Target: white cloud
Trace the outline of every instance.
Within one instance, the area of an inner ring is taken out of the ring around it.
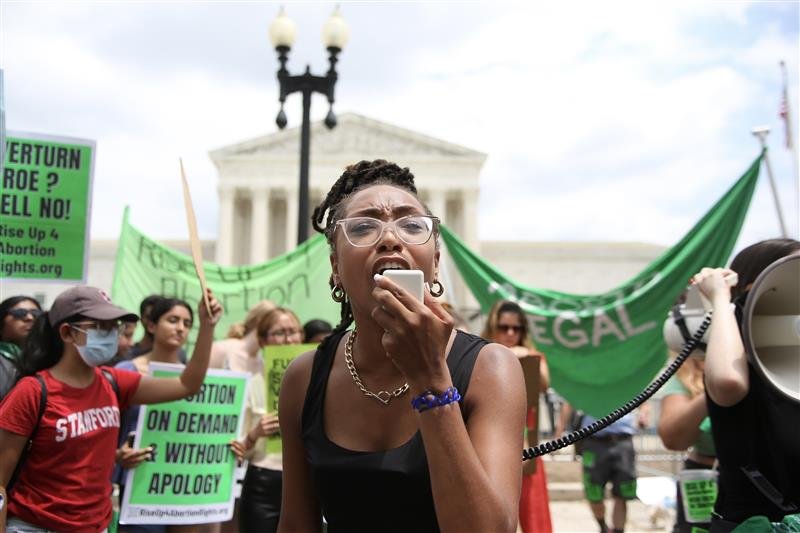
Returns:
[[[773,164],[788,218],[798,218],[791,178],[791,159],[777,148],[783,136],[776,116],[779,90],[777,59],[785,58],[793,75],[791,90],[797,103],[797,21],[787,30],[783,17],[786,7],[733,2],[672,4],[571,2],[567,4],[513,3],[479,4],[346,4],[343,8],[352,28],[352,42],[342,55],[336,110],[355,111],[489,153],[483,175],[479,230],[483,238],[555,240],[635,240],[669,244],[686,231],[747,167],[759,149],[748,129],[763,122],[772,126]],[[192,184],[202,235],[216,234],[216,173],[207,155],[208,150],[273,131],[277,107],[276,62],[263,37],[275,6],[181,5],[34,4],[5,6],[2,42],[8,127],[98,139],[93,229],[95,236],[115,238],[124,204],[131,204],[133,223],[157,238],[185,234],[176,159],[183,155]],[[329,12],[328,5],[292,4],[303,36],[292,54],[291,69],[298,70],[306,57],[319,72],[325,60],[315,32]],[[762,181],[743,234],[753,240],[775,235],[776,227]],[[286,108],[293,124],[299,120],[299,105],[291,99]],[[319,119],[328,111],[323,101],[315,101],[312,116]]]

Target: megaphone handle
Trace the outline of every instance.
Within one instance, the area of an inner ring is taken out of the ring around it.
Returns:
[[[728,287],[735,287],[738,283],[738,273],[730,271],[724,275],[723,279]],[[706,311],[710,311],[713,307],[712,304],[701,291],[698,291],[703,305],[703,307]]]

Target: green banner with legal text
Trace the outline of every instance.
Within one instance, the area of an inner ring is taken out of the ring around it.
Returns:
[[[329,279],[331,272],[328,244],[322,235],[317,235],[292,251],[265,263],[245,266],[222,266],[209,262],[204,262],[206,281],[226,310],[215,331],[216,338],[223,338],[231,325],[243,321],[249,309],[260,301],[266,299],[295,312],[303,323],[312,319],[323,319],[333,323],[338,323],[339,307],[330,297]],[[126,208],[118,246],[112,290],[112,298],[116,304],[128,309],[138,311],[140,302],[148,295],[154,294],[186,300],[196,309],[201,292],[192,257],[158,243],[130,225]],[[198,326],[196,320],[189,338],[189,350],[194,341]]]
[[[153,447],[153,456],[128,471],[119,522],[129,524],[196,524],[229,520],[233,514],[235,457],[228,443],[238,438],[241,429],[248,374],[226,370],[210,369],[199,392],[182,400],[165,403],[142,406],[139,415],[134,448]],[[150,363],[152,376],[161,378],[178,377],[184,369],[179,365]]]
[[[763,152],[745,173],[679,242],[656,259],[634,278],[607,293],[592,295],[577,295],[525,286],[511,279],[469,249],[447,228],[442,227],[442,236],[449,253],[469,288],[485,313],[499,299],[515,300],[528,314],[530,329],[534,342],[546,355],[553,387],[577,408],[597,417],[605,415],[641,391],[664,365],[667,350],[662,337],[662,326],[668,312],[692,275],[704,266],[717,267],[725,265],[739,235],[758,177]]]
[[[0,276],[8,280],[76,282],[85,281],[88,252],[88,241],[95,141],[30,133],[9,132],[7,136],[0,188]]]

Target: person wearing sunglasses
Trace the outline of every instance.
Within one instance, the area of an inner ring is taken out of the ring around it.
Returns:
[[[412,172],[384,160],[362,161],[347,168],[312,215],[314,229],[325,234],[331,249],[331,298],[341,306],[341,321],[317,349],[295,358],[284,375],[279,402],[283,457],[283,498],[279,531],[321,531],[324,516],[329,533],[348,531],[515,531],[521,479],[521,451],[525,409],[525,390],[521,367],[510,350],[453,328],[453,320],[435,299],[444,289],[439,279],[439,221],[419,199]],[[387,269],[420,270],[429,286],[422,302],[382,274]]]
[[[26,343],[21,366],[23,377],[0,405],[0,495],[5,491],[30,439],[18,476],[8,495],[8,531],[104,531],[112,519],[111,477],[120,425],[120,412],[132,404],[148,404],[172,401],[197,393],[202,385],[208,365],[214,328],[222,314],[222,308],[209,292],[211,315],[201,301],[199,308],[200,325],[193,356],[178,378],[157,378],[111,367],[99,368],[115,356],[119,332],[124,321],[138,319],[136,315],[113,304],[105,292],[94,287],[78,286],[62,292],[55,300],[50,310],[37,317]],[[42,410],[43,388],[47,392]]]
[[[548,365],[543,354],[537,350],[529,334],[527,318],[519,305],[514,302],[501,300],[493,305],[488,315],[482,336],[511,349],[519,359],[532,356],[540,356],[539,375],[539,391],[544,394],[547,390],[550,382]],[[523,464],[523,477],[519,516],[520,528],[523,533],[546,533],[552,531],[552,527],[545,469],[541,457],[537,457],[534,461],[529,461]],[[527,414],[528,420],[527,427],[538,429],[538,405],[531,407]],[[526,432],[525,446],[528,447],[531,442]]]
[[[41,312],[41,308],[38,302],[31,297],[19,295],[7,298],[0,303],[0,400],[2,400],[17,381],[19,375],[18,367],[23,345],[30,331],[35,319]]]

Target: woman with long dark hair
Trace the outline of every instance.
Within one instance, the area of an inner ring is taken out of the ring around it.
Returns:
[[[120,321],[135,319],[136,315],[114,305],[103,290],[79,285],[61,293],[48,311],[38,317],[27,339],[22,364],[24,376],[0,406],[0,492],[4,492],[16,467],[20,466],[19,475],[8,495],[9,531],[104,531],[111,519],[111,477],[120,423],[120,411],[130,405],[171,401],[197,393],[202,385],[208,364],[214,328],[222,313],[222,308],[211,295],[211,314],[200,304],[200,326],[193,358],[177,378],[154,378],[134,372],[101,366],[116,354]],[[23,462],[18,465],[29,438],[31,445]]]
[[[19,375],[18,367],[21,363],[22,348],[36,318],[41,312],[41,307],[35,299],[27,296],[20,295],[7,298],[0,303],[0,400],[2,400],[17,380]]]
[[[488,315],[482,335],[484,338],[503,345],[513,351],[518,358],[539,356],[539,393],[546,393],[550,383],[549,370],[544,354],[536,348],[529,334],[527,318],[521,307],[516,302],[501,300],[493,305]],[[519,514],[520,528],[523,533],[550,533],[552,529],[546,474],[541,456],[522,464],[523,478]],[[531,428],[538,432],[538,403],[528,410],[527,416],[525,448],[535,444],[535,435],[530,435]]]
[[[740,330],[742,311],[752,285],[763,271],[774,262],[787,256],[800,254],[800,242],[792,239],[771,239],[754,244],[739,252],[728,268],[703,268],[692,280],[711,303],[713,311],[705,362],[705,392],[719,467],[719,487],[710,530],[715,533],[729,532],[751,517],[760,516],[769,521],[778,522],[786,515],[800,512],[800,432],[796,426],[800,416],[800,405],[781,394],[764,379],[749,360],[744,347]],[[739,281],[732,288],[726,280],[735,272]]]

